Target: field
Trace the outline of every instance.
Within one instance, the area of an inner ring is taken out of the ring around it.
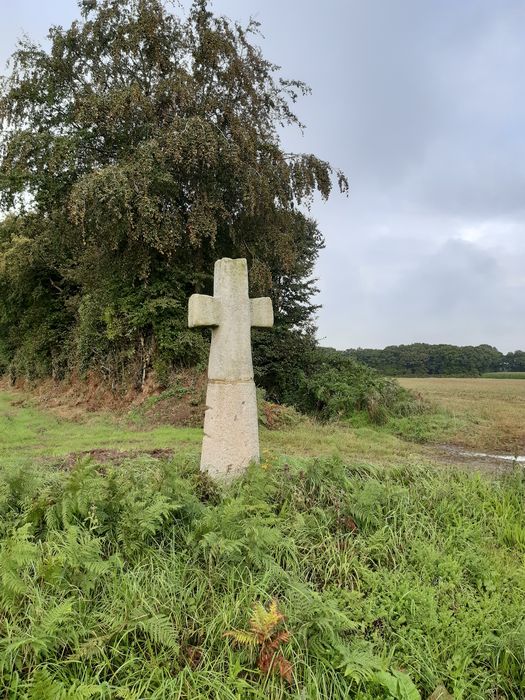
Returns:
[[[75,414],[74,420],[36,405],[28,394],[0,392],[0,696],[33,700],[76,698],[279,699],[428,699],[488,699],[521,699],[525,693],[525,482],[523,468],[509,464],[496,474],[442,461],[439,442],[507,448],[521,432],[525,383],[487,380],[403,380],[438,406],[437,412],[375,427],[359,422],[322,425],[306,419],[279,431],[262,430],[263,463],[234,486],[219,488],[197,472],[201,430],[155,426],[110,413]]]
[[[404,378],[399,381],[405,387],[424,396],[440,408],[446,410],[453,420],[447,427],[448,432],[442,435],[443,441],[462,446],[475,451],[494,452],[525,455],[525,382],[503,379],[470,378],[466,379],[442,378]]]
[[[483,378],[509,379],[525,379],[525,372],[494,372],[492,373],[488,373],[482,374]]]

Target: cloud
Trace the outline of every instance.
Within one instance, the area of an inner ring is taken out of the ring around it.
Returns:
[[[523,320],[525,316],[525,284],[521,270],[525,269],[525,250],[501,253],[499,249],[488,248],[460,238],[447,238],[431,252],[414,252],[410,243],[421,246],[421,239],[399,239],[387,234],[384,240],[385,246],[382,252],[380,239],[370,238],[363,246],[351,269],[340,257],[334,282],[325,291],[324,301],[326,316],[321,317],[321,332],[326,338],[326,342],[341,347],[380,346],[421,341],[466,344],[486,343],[499,345],[504,350],[518,349],[523,333]],[[369,267],[363,266],[362,260],[370,260]],[[347,296],[340,293],[342,289],[350,292]],[[345,307],[344,316],[339,312]]]

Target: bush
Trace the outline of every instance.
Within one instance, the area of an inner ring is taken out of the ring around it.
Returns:
[[[302,375],[295,404],[301,411],[316,415],[324,420],[348,418],[357,412],[365,412],[372,423],[384,425],[391,416],[405,416],[424,411],[427,407],[423,402],[401,386],[394,380],[383,377],[376,371],[336,351],[319,348],[316,352],[316,362],[310,373]]]
[[[266,399],[266,393],[263,388],[257,387],[257,400],[258,418],[259,424],[270,430],[276,430],[290,428],[300,423],[305,418],[293,406],[289,406],[272,402]]]

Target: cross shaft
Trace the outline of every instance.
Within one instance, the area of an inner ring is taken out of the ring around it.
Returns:
[[[252,360],[250,331],[252,326],[269,327],[273,326],[273,312],[271,300],[265,297],[249,299],[247,264],[246,260],[223,258],[214,264],[214,296],[195,294],[190,297],[188,313],[188,327],[208,326],[213,327],[208,370],[207,408],[205,413],[203,447],[201,457],[201,469],[219,476],[231,476],[244,470],[251,461],[259,461],[257,410]]]

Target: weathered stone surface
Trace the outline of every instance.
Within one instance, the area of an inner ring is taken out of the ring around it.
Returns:
[[[250,299],[251,325],[257,327],[272,327],[274,322],[272,302],[268,297]]]
[[[201,326],[218,326],[220,321],[220,301],[206,295],[195,294],[190,297],[188,313],[188,324],[190,328]]]
[[[213,477],[230,479],[243,473],[250,463],[259,461],[259,442],[255,385],[253,380],[230,382],[220,382],[211,380],[207,385],[206,408],[201,458],[201,470],[206,471]]]
[[[273,310],[270,298],[248,299],[247,260],[223,258],[215,263],[214,274],[214,296],[192,295],[189,302],[188,326],[212,326],[212,334],[208,372],[208,383],[201,464],[201,469],[218,478],[231,478],[243,472],[250,462],[259,460],[259,446],[256,395],[253,373],[250,326],[272,327],[273,323]]]

